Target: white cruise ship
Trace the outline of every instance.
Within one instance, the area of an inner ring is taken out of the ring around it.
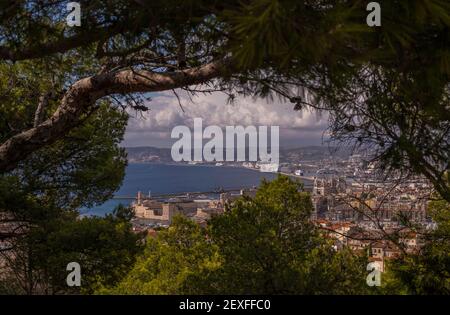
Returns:
[[[260,172],[269,172],[273,173],[278,172],[279,168],[279,164],[275,163],[260,163],[258,164]]]
[[[303,171],[299,169],[300,170],[296,170],[294,174],[298,176],[304,176],[304,172]]]

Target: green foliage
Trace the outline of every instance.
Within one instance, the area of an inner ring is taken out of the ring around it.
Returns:
[[[69,262],[78,262],[81,267],[81,287],[72,289],[76,292],[91,293],[100,285],[112,285],[124,277],[134,263],[136,254],[140,251],[139,241],[140,237],[132,231],[130,222],[113,214],[104,218],[96,217],[85,217],[81,219],[67,222],[58,226],[51,232],[46,228],[39,230],[34,230],[29,236],[29,240],[34,243],[32,247],[36,254],[36,262],[34,266],[49,277],[47,281],[54,292],[70,292],[65,283],[67,275],[66,267]]]
[[[367,27],[366,22],[366,1],[302,1],[264,0],[260,1],[247,1],[243,7],[229,9],[224,16],[230,27],[230,46],[234,56],[245,75],[237,75],[243,80],[238,82],[247,94],[262,96],[278,93],[289,99],[298,110],[306,106],[330,112],[330,139],[365,150],[370,149],[386,169],[422,175],[429,179],[443,198],[450,202],[450,187],[442,176],[448,169],[450,146],[450,110],[449,106],[450,92],[449,80],[450,76],[450,4],[443,0],[381,1],[381,27]]]
[[[116,215],[109,215],[103,218],[99,217],[86,217],[78,219],[65,215],[63,211],[58,217],[53,214],[44,221],[29,227],[27,233],[17,238],[14,242],[13,253],[7,252],[0,255],[10,263],[8,267],[16,277],[9,277],[3,282],[5,289],[17,293],[36,294],[81,293],[86,294],[91,293],[101,285],[113,285],[126,274],[134,263],[136,254],[140,252],[141,247],[139,243],[141,236],[132,231],[130,222]],[[66,278],[68,274],[66,267],[71,262],[78,262],[81,267],[81,287],[67,287]],[[122,209],[122,213],[126,210]]]
[[[222,14],[230,26],[231,46],[241,66],[253,69],[268,66],[284,69],[286,74],[294,75],[302,69],[312,71],[314,67],[331,67],[335,70],[347,71],[368,63],[390,67],[399,67],[400,58],[405,58],[405,52],[430,43],[436,46],[439,42],[435,35],[445,38],[445,34],[439,34],[450,25],[450,5],[444,0],[385,1],[380,3],[381,7],[382,26],[373,28],[366,26],[367,9],[367,1],[336,1],[330,0],[316,1],[267,0],[259,1],[248,1],[241,6],[231,7]],[[442,41],[439,50],[432,52],[429,46],[426,53],[438,54],[442,58],[447,58],[440,52],[449,50]],[[317,68],[316,71],[325,71],[325,68]],[[424,54],[423,50],[415,54]],[[437,71],[446,71],[445,67]]]
[[[7,188],[11,183],[4,185],[13,195],[16,189],[32,194],[36,194],[35,198],[43,202],[53,202],[63,209],[76,209],[82,206],[90,206],[94,204],[101,203],[110,198],[120,185],[124,175],[126,163],[126,154],[123,148],[119,148],[118,144],[122,141],[127,119],[126,114],[106,104],[102,104],[96,109],[95,113],[86,119],[83,125],[73,130],[63,139],[48,147],[33,153],[29,158],[22,162],[19,168],[9,174],[2,176],[1,180],[11,181],[10,176],[17,178],[15,187]],[[8,207],[12,211],[11,202],[16,203],[21,198],[14,198],[5,193],[0,199],[8,198]]]
[[[5,74],[0,80],[0,108],[8,115],[0,117],[0,138],[5,139],[31,126],[29,116],[33,113],[40,95],[52,89],[63,95],[64,89],[87,74],[112,72],[122,69],[145,69],[165,73],[225,58],[232,59],[229,73],[224,73],[212,85],[214,89],[225,90],[233,100],[235,93],[263,97],[278,95],[291,101],[297,110],[307,106],[330,112],[330,132],[332,139],[364,148],[372,148],[387,168],[420,174],[428,178],[443,197],[450,202],[450,190],[441,177],[448,168],[450,145],[449,127],[450,27],[450,4],[445,0],[380,1],[382,27],[370,27],[366,25],[368,1],[303,0],[195,1],[155,0],[150,4],[145,1],[80,1],[83,10],[81,27],[70,28],[65,23],[65,11],[60,1],[43,2],[30,0],[10,4],[0,4],[0,73]],[[52,100],[53,108],[62,97],[57,97]],[[17,64],[11,64],[10,60],[23,60]]]
[[[113,288],[104,287],[97,292],[101,294],[178,294],[183,292],[183,288],[189,280],[194,274],[202,274],[207,271],[216,269],[220,264],[216,247],[207,242],[205,231],[195,223],[181,216],[175,217],[171,226],[166,230],[159,231],[157,238],[148,238],[144,254],[138,260],[133,269],[122,282]]]
[[[100,290],[99,293],[142,294],[345,294],[370,292],[365,282],[366,256],[357,256],[348,250],[336,252],[329,242],[325,240],[309,220],[312,205],[308,194],[298,191],[300,185],[281,175],[275,181],[262,183],[255,198],[245,198],[237,201],[229,211],[212,219],[208,224],[207,228],[203,228],[185,218],[177,217],[169,229],[159,233],[155,239],[149,239],[145,252],[128,276],[117,287]]]
[[[301,280],[302,276],[295,264],[304,260],[309,250],[318,245],[318,236],[309,220],[312,205],[308,193],[298,193],[298,186],[286,177],[280,177],[271,183],[263,181],[254,199],[244,199],[237,202],[230,211],[211,220],[210,227],[211,237],[218,246],[224,263],[220,271],[225,279],[221,288],[222,292],[263,294],[268,293],[284,293],[295,292],[305,283]]]
[[[309,106],[330,112],[330,133],[333,139],[374,149],[386,168],[420,174],[428,178],[446,201],[450,201],[448,166],[450,147],[449,79],[450,75],[450,6],[447,0],[382,1],[382,27],[369,28],[366,24],[366,1],[300,1],[278,0],[223,1],[83,1],[82,27],[70,28],[65,25],[65,9],[60,1],[32,1],[0,2],[0,142],[33,127],[37,106],[46,95],[49,101],[42,114],[44,119],[56,110],[68,86],[86,75],[123,69],[146,69],[161,72],[201,65],[215,59],[232,56],[234,69],[214,83],[214,88],[269,98],[274,91],[294,103],[297,110]],[[263,183],[257,198],[240,200],[226,215],[212,219],[205,231],[187,220],[177,219],[173,227],[148,242],[148,249],[129,276],[113,291],[126,293],[365,293],[363,257],[354,257],[347,249],[336,253],[308,220],[311,206],[307,193],[297,193],[298,187],[283,177],[272,183]],[[0,177],[0,213],[26,223],[27,234],[36,238],[25,237],[20,248],[39,270],[51,270],[33,248],[48,252],[44,235],[53,235],[55,265],[61,265],[65,257],[58,249],[67,249],[71,258],[86,259],[96,265],[102,257],[110,258],[118,268],[117,274],[99,273],[98,286],[110,288],[123,274],[123,266],[132,262],[133,249],[122,251],[133,242],[128,232],[130,214],[119,208],[116,218],[75,220],[77,208],[102,202],[110,197],[120,184],[124,174],[125,154],[119,147],[126,123],[126,115],[112,107],[110,100],[103,99],[89,112],[84,112],[80,125],[60,140],[28,156],[14,171]],[[393,293],[448,293],[448,205],[435,205],[438,229],[432,233],[422,253],[393,262],[385,278]],[[73,252],[64,247],[61,240],[72,242],[66,233],[79,232],[88,256],[78,256],[84,250],[80,246]],[[109,249],[98,258],[86,240],[92,240],[96,247]],[[103,234],[115,239],[120,247],[99,239]],[[95,289],[94,276],[87,276],[88,292]],[[28,294],[33,291],[34,279],[29,279]],[[128,97],[122,94],[119,103]]]
[[[78,219],[78,209],[83,206],[90,206],[101,203],[110,198],[120,185],[124,175],[126,163],[126,153],[119,145],[123,138],[128,116],[105,101],[98,104],[93,112],[85,116],[83,123],[60,140],[45,148],[35,152],[21,163],[15,170],[0,177],[0,222],[3,226],[19,227],[14,235],[3,234],[4,230],[0,230],[0,239],[13,247],[12,251],[0,251],[1,260],[7,262],[7,269],[2,270],[1,279],[13,271],[7,279],[2,281],[2,292],[10,292],[31,294],[38,293],[91,293],[100,285],[112,285],[122,278],[133,264],[135,256],[140,250],[139,241],[140,236],[133,233],[129,222],[132,217],[130,210],[122,207],[117,208],[115,214],[102,218],[86,218]],[[69,289],[66,284],[67,264],[73,261],[80,263],[82,270],[82,289]],[[9,107],[0,107],[7,121],[24,123],[30,119],[33,113],[24,111],[22,116],[21,108],[12,101]],[[31,101],[25,93],[31,93],[18,84],[24,99]],[[0,128],[0,133],[4,135],[8,134],[9,124]],[[32,80],[33,76],[27,74],[27,78]]]
[[[433,231],[425,235],[425,244],[419,253],[407,255],[397,260],[392,261],[388,266],[388,280],[384,286],[384,290],[389,293],[420,294],[418,295],[429,294],[447,295],[450,294],[450,209],[448,201],[433,201],[430,206],[430,211],[434,220],[437,224],[437,228]]]

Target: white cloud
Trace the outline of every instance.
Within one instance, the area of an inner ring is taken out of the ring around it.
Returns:
[[[194,117],[199,117],[203,119],[203,126],[210,125],[217,125],[221,127],[229,125],[241,125],[245,126],[252,125],[279,125],[281,130],[280,145],[320,144],[323,133],[327,125],[327,116],[319,116],[316,112],[306,111],[294,111],[292,103],[283,103],[278,101],[270,102],[260,99],[254,100],[250,98],[236,97],[234,104],[227,104],[227,97],[224,93],[200,94],[191,99],[182,91],[178,91],[184,111],[182,111],[175,95],[168,91],[155,95],[149,104],[150,110],[142,114],[133,115],[130,119],[123,145],[128,146],[142,145],[157,146],[167,146],[174,142],[170,138],[170,134],[173,127],[177,125],[186,125],[192,127]]]

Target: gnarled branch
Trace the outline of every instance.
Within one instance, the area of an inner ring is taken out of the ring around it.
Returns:
[[[0,145],[0,172],[5,172],[11,170],[22,160],[33,152],[46,145],[53,143],[62,137],[79,123],[82,115],[90,110],[98,99],[113,94],[143,92],[152,92],[170,90],[191,85],[204,83],[228,72],[230,64],[228,60],[220,60],[197,67],[173,72],[160,73],[143,70],[125,70],[109,73],[104,73],[82,79],[73,84],[63,97],[58,108],[50,118],[32,128],[15,135]]]

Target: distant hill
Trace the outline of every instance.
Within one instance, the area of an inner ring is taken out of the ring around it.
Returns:
[[[320,146],[304,146],[306,147],[280,149],[280,163],[295,163],[300,160],[305,161],[303,160],[313,161],[331,158],[332,157],[340,159],[346,159],[351,154],[350,150],[339,148],[338,151],[336,147]],[[129,163],[174,163],[171,156],[171,148],[161,148],[146,146],[141,147],[126,147]]]
[[[351,150],[348,148],[341,148],[325,146],[304,146],[306,147],[280,149],[280,158],[281,162],[295,162],[299,160],[305,160],[314,161],[331,158],[346,159],[351,155]]]
[[[171,155],[171,150],[168,148],[164,148],[150,147],[144,146],[146,147],[127,147],[125,148],[128,155],[128,159],[129,163],[169,163],[173,162]]]

